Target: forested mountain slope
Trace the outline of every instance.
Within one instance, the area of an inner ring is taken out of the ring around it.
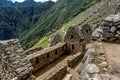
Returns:
[[[45,12],[50,8],[53,6],[54,2],[50,1],[43,3],[42,4],[38,6],[34,6],[20,7],[15,7],[11,6],[7,7],[9,6],[0,7],[0,40],[4,40],[14,38],[19,38],[19,36],[23,36],[24,38],[24,34],[22,33],[27,32],[31,29],[30,28],[34,27],[33,28],[35,27],[33,25],[37,23],[40,17],[41,16],[42,16],[44,12]]]
[[[16,7],[12,6],[4,6],[0,7],[0,18],[1,16],[0,23],[0,40],[2,40],[14,38],[19,38],[23,46],[27,49],[31,47],[35,44],[50,31],[54,30],[55,31],[61,28],[63,25],[76,16],[80,13],[84,11],[95,4],[101,1],[102,0],[59,0],[55,3],[51,1],[50,1],[43,3],[38,6],[20,6]],[[29,1],[33,1],[31,0],[26,0]]]

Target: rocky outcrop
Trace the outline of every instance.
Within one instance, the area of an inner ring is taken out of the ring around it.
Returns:
[[[118,14],[112,14],[105,19],[103,23],[102,23],[100,27],[103,29],[103,35],[104,41],[115,43],[120,43],[120,13],[116,13]]]
[[[78,70],[79,75],[80,73],[80,78],[79,76],[78,80],[110,80],[110,76],[108,72],[107,67],[108,66],[107,63],[106,59],[102,45],[102,43],[98,42],[100,43],[96,42],[92,42],[94,43],[91,43],[87,50],[87,53],[86,51],[85,55],[82,60],[80,64],[81,65],[79,69]]]
[[[26,57],[26,53],[25,55],[23,48],[21,48],[21,46],[18,40],[14,39],[6,41],[0,41],[0,80],[28,80],[29,77],[29,80],[35,80],[35,78],[32,74],[32,72],[33,68],[31,63],[30,62]]]
[[[53,46],[57,44],[58,43],[62,42],[63,40],[61,35],[60,34],[56,34],[56,35],[52,41],[50,45],[51,46]]]

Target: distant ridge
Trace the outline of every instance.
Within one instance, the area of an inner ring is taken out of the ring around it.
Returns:
[[[17,2],[13,3],[12,1],[4,0],[0,0],[0,7],[12,6],[17,7],[30,6],[37,6],[43,3],[40,2],[36,2],[33,0],[26,0],[23,2]]]

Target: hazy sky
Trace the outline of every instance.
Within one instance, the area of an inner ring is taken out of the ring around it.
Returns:
[[[48,1],[50,0],[33,0],[37,2],[43,2]],[[26,0],[10,0],[13,2],[17,1],[18,2],[22,2]],[[56,0],[51,0],[54,1],[58,1]]]

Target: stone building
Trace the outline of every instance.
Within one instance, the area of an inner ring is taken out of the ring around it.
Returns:
[[[86,25],[78,26],[80,25],[70,27],[67,32],[66,36],[65,37],[65,41],[67,45],[67,48],[70,54],[74,54],[78,52],[84,53],[85,49],[85,46],[88,41],[88,44],[91,40],[92,28],[89,24],[84,24]]]
[[[21,49],[20,42],[19,44],[18,40],[14,39],[6,41],[0,41],[0,80],[33,80],[35,79],[33,75],[32,76],[32,72],[33,68],[32,65],[28,59],[26,58],[26,54],[24,52],[22,47]]]

